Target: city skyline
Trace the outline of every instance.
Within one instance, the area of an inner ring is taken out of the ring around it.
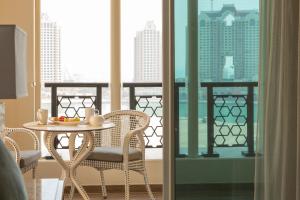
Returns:
[[[79,81],[90,82],[109,82],[110,78],[110,34],[110,0],[50,0],[52,1],[43,0],[41,3],[41,9],[42,13],[46,13],[50,16],[52,20],[57,22],[60,26],[62,30],[62,67],[68,71],[70,75],[74,74],[80,77]],[[123,82],[131,82],[134,78],[134,48],[133,44],[136,31],[143,29],[146,21],[155,21],[158,30],[162,31],[162,5],[161,0],[131,0],[129,1],[121,1],[121,52],[121,60],[122,66],[121,78]],[[132,9],[137,7],[140,9]]]
[[[243,80],[244,78],[242,74],[252,74],[252,78],[245,78],[248,80],[255,80],[257,76],[257,70],[253,66],[257,65],[257,60],[250,57],[257,57],[257,55],[245,55],[241,57],[244,57],[242,62],[237,62],[237,55],[225,55],[223,52],[222,59],[214,59],[215,61],[213,62],[220,62],[217,66],[221,69],[215,71],[214,69],[212,73],[209,74],[218,74],[216,75],[220,78],[210,78],[209,75],[208,75],[204,75],[208,73],[200,73],[199,76],[203,76],[200,78],[203,80],[207,79],[208,80],[220,80],[224,78],[225,77],[232,77],[229,73],[233,73],[235,78]],[[68,79],[69,80],[74,79],[79,80],[76,78],[84,79],[80,81],[88,81],[89,76],[84,73],[77,72],[75,69],[73,72],[73,70],[69,68],[65,68],[64,70],[64,74],[69,74]],[[228,68],[228,70],[224,69],[225,62],[228,56],[232,56],[233,58],[233,63],[232,68]],[[256,29],[254,32],[250,29],[249,33],[249,37],[256,37],[258,41],[258,31],[259,27],[256,27]],[[207,62],[203,64],[200,59],[199,65],[200,67],[199,71],[206,71],[204,70],[210,67],[206,66],[208,62]],[[201,11],[199,16],[201,16],[201,13],[217,12],[220,11],[215,9],[221,4],[215,3],[214,10],[215,11]],[[122,65],[121,70],[122,68],[122,82],[123,80],[124,82],[123,77],[124,72],[128,74],[130,70],[124,66]],[[135,63],[136,59],[136,53],[135,51],[133,57],[125,56],[122,53],[122,59],[125,57],[134,61]],[[206,49],[202,47],[205,46],[206,39],[205,39],[200,42],[199,49]],[[248,41],[249,45],[254,45],[254,49],[256,48],[256,44],[258,44],[258,42],[254,41],[255,42]],[[247,63],[243,60],[248,60],[248,63],[252,62],[251,67],[247,67]],[[204,28],[200,29],[199,34],[200,34],[200,41],[202,36],[206,34],[201,34],[200,32],[204,30]],[[132,80],[125,79],[125,81],[133,81],[138,80],[133,76]],[[199,4],[201,4],[201,6],[205,6],[204,1],[199,1]],[[236,51],[234,52],[239,52],[241,55],[241,52],[246,52],[246,51],[242,49],[241,51]],[[136,66],[133,71],[132,70],[133,74],[137,73],[133,73],[136,71]],[[255,52],[251,54],[254,54],[259,52],[257,51],[250,51]],[[244,70],[239,70],[243,65]],[[258,20],[258,10],[256,10],[257,17]],[[94,76],[95,76],[96,73],[89,73]],[[235,13],[230,13],[232,14],[228,16],[235,18],[231,15]],[[185,73],[181,73],[181,79],[183,74],[183,77]],[[220,2],[222,1],[215,0],[215,2]],[[240,30],[243,31],[245,29],[241,28]],[[224,0],[221,2],[229,2]],[[231,38],[227,36],[226,36],[229,40]],[[243,72],[241,73],[241,71],[249,71],[247,72]],[[238,28],[235,28],[235,30],[239,30]],[[233,32],[229,30],[230,33],[234,33]],[[131,38],[134,40],[135,36]],[[208,59],[209,55],[208,57],[203,58]],[[250,9],[250,10],[254,10],[256,9]],[[199,57],[204,57],[200,55]],[[215,40],[218,41],[218,38]],[[101,81],[104,82],[108,82],[106,81]],[[176,58],[177,60],[177,56],[175,56]],[[212,65],[210,66],[214,66],[216,65]],[[206,78],[202,77],[206,76]],[[246,39],[245,42],[247,42]],[[200,19],[199,22],[200,24]],[[130,45],[133,46],[135,45]],[[239,73],[240,75],[238,76]]]

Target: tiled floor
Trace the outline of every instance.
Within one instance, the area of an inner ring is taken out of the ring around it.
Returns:
[[[131,195],[130,199],[133,200],[149,200],[149,197],[147,193],[141,192],[132,192]],[[108,194],[108,200],[123,200],[124,198],[124,193],[112,193]],[[92,200],[96,200],[103,199],[101,194],[99,193],[92,193],[94,194],[89,194],[89,196],[91,199]],[[162,200],[162,194],[160,193],[154,193],[156,200]],[[82,200],[82,198],[78,195],[80,194],[76,194],[74,199],[72,200]],[[67,194],[66,194],[64,199],[69,199]]]

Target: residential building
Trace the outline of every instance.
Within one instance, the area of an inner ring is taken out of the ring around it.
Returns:
[[[156,27],[153,21],[149,21],[146,25],[144,30],[137,32],[134,42],[135,47],[134,50],[135,63],[134,66],[134,82],[143,82],[145,81],[150,82],[162,82],[161,54],[160,33],[156,29]]]
[[[228,56],[233,57],[234,73],[233,79],[241,81],[257,81],[258,68],[259,36],[259,14],[258,10],[237,10],[234,4],[224,4],[221,10],[215,11],[202,11],[199,16],[199,38],[198,42],[202,45],[199,45],[199,58],[198,62],[199,66],[199,76],[202,81],[223,81],[223,75],[225,63]]]
[[[45,14],[43,14],[41,18],[41,41],[40,39],[41,45],[41,81],[42,83],[47,82],[58,82],[62,81],[61,60],[61,35],[60,28],[56,22],[50,20],[50,18]]]

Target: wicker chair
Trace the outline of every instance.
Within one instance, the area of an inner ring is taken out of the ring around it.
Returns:
[[[35,177],[35,170],[38,164],[38,161],[41,156],[41,150],[40,152],[39,142],[38,138],[35,133],[29,130],[22,128],[7,128],[4,130],[4,134],[2,139],[6,146],[15,153],[15,157],[16,161],[18,164],[22,173],[25,173],[31,170],[32,170],[32,175],[34,179]],[[19,145],[10,137],[14,134],[26,134],[30,135],[33,140],[34,144],[34,149],[32,150],[20,150],[20,149]]]
[[[147,191],[151,200],[155,199],[153,195],[149,184],[145,166],[145,146],[143,134],[145,129],[148,127],[150,120],[149,116],[142,112],[131,110],[125,110],[123,111],[117,111],[104,115],[105,120],[111,121],[115,124],[114,128],[95,133],[95,148],[85,161],[82,162],[81,166],[93,167],[100,172],[100,176],[102,192],[104,198],[107,198],[107,192],[105,184],[103,171],[111,169],[116,169],[123,170],[125,175],[125,199],[130,200],[129,190],[130,183],[129,180],[129,170],[135,171],[143,175]],[[72,187],[70,197],[73,198],[74,187]],[[75,153],[71,147],[70,156],[72,157]],[[73,140],[72,144],[74,145],[75,137],[71,137],[70,140]]]

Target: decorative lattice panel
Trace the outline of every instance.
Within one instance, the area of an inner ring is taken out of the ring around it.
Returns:
[[[59,115],[62,115],[68,117],[79,117],[83,119],[85,114],[84,111],[85,108],[90,107],[95,107],[95,101],[96,97],[94,96],[58,96],[57,100],[58,110]]]
[[[247,96],[243,95],[214,95],[214,127],[215,125],[214,132],[214,145],[218,147],[224,147],[237,146],[242,147],[247,146]]]
[[[136,110],[142,111],[148,114],[151,118],[149,127],[146,129],[144,139],[145,137],[145,144],[147,148],[156,147],[162,147],[163,145],[163,133],[162,102],[162,96],[160,95],[155,96],[149,95],[144,95],[142,96],[136,96]]]
[[[88,107],[95,107],[95,101],[96,97],[94,96],[58,96],[57,99],[58,110],[59,116],[72,117],[78,117],[82,119],[84,119],[85,113],[84,114],[84,109]],[[69,148],[68,143],[70,134],[66,133],[67,134],[61,134],[58,136],[56,141],[58,150],[59,149],[67,149]],[[76,139],[76,144],[74,145],[78,148],[79,146],[82,142],[82,137],[80,134]]]

